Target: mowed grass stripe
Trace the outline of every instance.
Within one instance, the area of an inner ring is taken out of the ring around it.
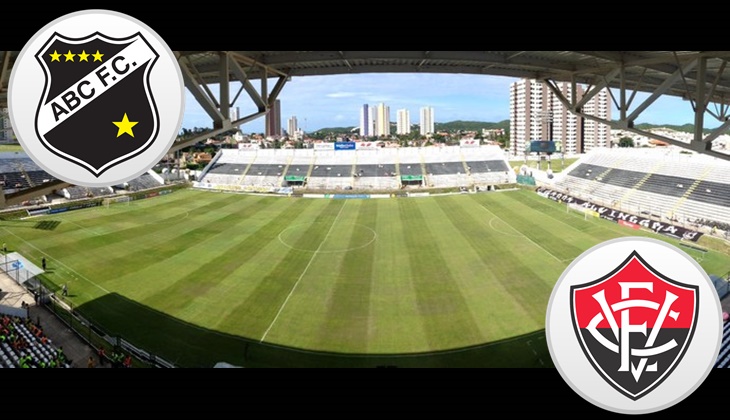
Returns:
[[[375,264],[372,269],[371,310],[371,326],[373,338],[369,344],[369,352],[378,354],[389,353],[400,350],[412,352],[416,349],[430,348],[423,321],[420,316],[417,296],[415,290],[416,286],[412,280],[415,275],[412,267],[405,235],[405,229],[399,210],[399,200],[377,200],[377,209],[376,230],[378,238],[374,251]]]
[[[373,267],[375,263],[375,242],[361,249],[360,246],[370,241],[369,237],[373,233],[361,227],[375,228],[378,214],[376,201],[360,201],[348,207],[348,212],[357,216],[349,235],[349,239],[345,249],[352,250],[336,256],[340,259],[335,279],[335,283],[331,286],[326,304],[326,316],[324,321],[318,326],[319,330],[317,336],[318,342],[315,347],[324,349],[341,348],[346,351],[367,352],[371,339],[370,314]],[[346,235],[336,235],[341,238]]]
[[[46,247],[46,251],[55,258],[61,259],[78,253],[78,249],[94,249],[116,243],[127,241],[131,241],[132,245],[139,242],[145,235],[153,235],[155,231],[172,227],[180,220],[182,215],[189,212],[175,212],[171,214],[164,208],[159,210],[165,215],[158,222],[150,224],[141,224],[135,220],[135,212],[127,213],[121,216],[129,220],[128,227],[102,235],[92,235],[86,232],[86,238],[75,238],[70,242],[56,240],[52,246]],[[217,200],[196,208],[192,212],[205,214],[207,212],[214,211],[228,205],[237,205],[241,201],[240,197],[228,196],[221,200]],[[64,238],[60,235],[53,238]]]
[[[197,298],[179,312],[179,316],[197,323],[202,319],[211,320],[206,324],[217,330],[243,335],[257,340],[261,337],[254,337],[247,319],[236,319],[232,314],[244,300],[250,296],[260,286],[260,282],[274,271],[279,266],[286,263],[287,254],[290,249],[282,241],[281,235],[277,235],[277,240],[272,240],[260,248],[252,249],[232,249],[224,252],[242,252],[250,254],[245,262],[225,276],[223,280],[206,294]],[[328,203],[323,200],[314,200],[305,207],[294,219],[290,219],[290,224],[282,226],[282,230],[287,229],[291,226],[297,226],[304,231],[311,227],[311,221],[315,220]],[[231,228],[235,231],[244,231],[251,235],[258,235],[259,229],[271,219],[281,218],[280,213],[268,212],[268,219],[253,220],[249,223],[240,223]],[[285,242],[289,245],[298,246],[306,241],[300,242]],[[258,302],[262,306],[267,302]],[[309,224],[303,223],[310,220]]]
[[[519,192],[505,194],[505,197],[518,202],[525,206],[538,211],[549,219],[544,220],[545,223],[552,223],[550,218],[559,226],[563,226],[567,229],[576,232],[570,235],[579,235],[584,238],[588,238],[594,241],[602,242],[616,237],[615,231],[607,228],[606,224],[596,223],[597,220],[591,217],[587,221],[582,213],[565,211],[565,205],[560,205],[556,209],[556,203],[551,200],[546,199],[534,193],[526,191]]]
[[[175,275],[177,271],[187,272],[188,268],[178,262],[177,267],[164,264],[168,259],[177,257],[181,254],[190,254],[188,258],[194,260],[198,256],[205,256],[209,251],[209,247],[216,247],[210,243],[216,242],[220,234],[225,234],[225,242],[232,240],[229,234],[238,224],[246,223],[257,214],[283,208],[275,200],[258,197],[249,197],[234,211],[220,213],[227,215],[204,222],[199,220],[189,221],[162,231],[156,231],[140,239],[140,247],[133,249],[123,248],[119,245],[108,255],[116,255],[106,263],[107,278],[112,282],[122,277],[129,276],[149,267],[156,266],[159,272],[166,274],[161,278],[168,278]],[[181,243],[185,246],[185,250],[181,252]],[[167,265],[163,270],[159,265]],[[110,251],[109,246],[103,249]],[[127,281],[132,280],[128,278],[121,281]]]
[[[309,242],[318,244],[322,243],[345,203],[341,201],[332,201],[327,203],[319,215],[312,221],[312,225],[293,247],[286,252],[280,263],[276,265],[270,273],[261,279],[255,289],[233,309],[225,319],[225,323],[245,323],[250,337],[261,338],[269,328],[306,268],[310,265],[313,255],[312,251],[303,251]],[[272,233],[275,237],[297,216],[293,214],[288,218],[284,218]],[[272,335],[267,341],[271,343],[276,336]],[[302,200],[306,202],[312,202],[312,200]]]
[[[449,264],[442,253],[431,230],[429,222],[424,216],[420,206],[436,205],[432,200],[398,200],[401,222],[403,222],[406,248],[400,251],[408,254],[413,275],[412,280],[416,295],[419,313],[431,349],[443,349],[449,346],[458,346],[462,342],[473,343],[478,342],[481,337],[480,331],[469,311],[465,299],[449,268]]]
[[[129,221],[148,215],[169,214],[174,213],[174,209],[181,209],[180,214],[184,215],[188,210],[194,210],[200,206],[199,201],[191,196],[190,192],[184,191],[179,191],[175,193],[144,200],[136,200],[134,207],[122,205],[108,209],[103,206],[35,218],[13,222],[17,225],[25,225],[30,228],[25,235],[27,239],[50,236],[45,231],[31,228],[40,221],[57,221],[62,222],[53,233],[62,235],[54,235],[59,244],[63,242],[72,243],[91,234],[97,236],[117,231],[129,226]],[[203,202],[211,201],[203,198]]]
[[[205,295],[209,290],[215,287],[225,279],[227,275],[256,256],[256,252],[241,253],[240,250],[258,250],[264,247],[272,241],[278,241],[278,235],[289,220],[293,219],[312,203],[305,201],[298,202],[289,202],[279,217],[274,217],[253,235],[249,235],[240,240],[228,237],[227,246],[223,249],[210,249],[211,253],[206,256],[200,254],[200,261],[196,269],[191,271],[171,285],[144,300],[144,303],[170,314],[175,315],[195,299]],[[177,299],[169,299],[173,295]]]
[[[147,225],[147,234],[137,238],[119,242],[111,241],[106,245],[84,250],[64,258],[65,262],[77,271],[90,278],[94,278],[97,283],[113,288],[115,282],[119,283],[136,282],[136,276],[131,278],[131,274],[147,270],[150,266],[159,264],[161,260],[157,253],[160,248],[170,247],[172,253],[176,247],[178,256],[182,250],[196,247],[197,243],[175,242],[176,237],[203,225],[212,223],[224,215],[232,215],[261,198],[257,198],[253,200],[233,202],[224,207],[204,213],[195,219],[187,219],[166,225]],[[130,292],[133,296],[141,297],[140,293],[169,279],[172,273],[189,270],[189,264],[179,261],[177,265],[169,268],[163,275],[159,275],[162,270],[145,271],[156,281],[143,283],[143,287],[132,288]],[[106,263],[110,258],[114,260],[124,258],[132,254],[137,254],[138,260],[126,260],[127,264],[122,264],[118,261],[112,261],[112,264]],[[226,226],[222,223],[218,223],[217,232],[225,230]],[[211,235],[205,240],[213,238],[216,231],[208,230]],[[63,279],[51,280],[60,284]],[[121,290],[125,290],[126,286],[121,283]],[[235,221],[235,216],[229,218]],[[201,236],[206,231],[200,231]],[[214,200],[219,197],[211,196]]]
[[[497,282],[495,289],[497,296],[487,291],[481,297],[498,306],[487,322],[493,322],[497,324],[496,328],[503,334],[514,328],[512,334],[529,332],[544,327],[545,311],[552,288],[540,280],[545,273],[536,271],[530,267],[513,263],[521,255],[525,255],[545,268],[555,265],[563,267],[551,258],[531,252],[524,244],[525,239],[501,235],[497,231],[491,232],[474,228],[483,224],[484,217],[479,214],[478,209],[466,206],[461,197],[450,197],[436,201],[469,244],[471,249],[477,253],[483,261],[488,261],[487,269],[492,274],[491,278]],[[500,296],[499,290],[505,290],[509,296]],[[516,304],[520,310],[509,309]],[[493,337],[500,340],[508,336]],[[533,322],[525,322],[526,318]],[[508,299],[506,304],[502,299]]]
[[[506,197],[509,193],[492,194],[485,199],[477,195],[471,197],[483,205],[486,210],[505,222],[519,233],[534,242],[538,248],[542,246],[542,251],[556,259],[568,261],[577,257],[586,249],[582,241],[566,236],[563,227],[552,225],[544,220],[539,213],[535,212],[529,207],[521,203],[510,200]]]

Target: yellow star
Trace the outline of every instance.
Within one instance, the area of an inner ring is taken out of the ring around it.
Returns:
[[[105,54],[101,54],[98,49],[95,54],[92,54],[92,55],[94,58],[93,62],[100,61],[101,63],[102,59],[102,56]]]
[[[138,124],[138,122],[130,122],[128,118],[126,112],[121,122],[114,122],[112,123],[118,127],[118,131],[117,138],[118,138],[123,134],[128,134],[132,137],[135,137],[131,128]]]
[[[73,62],[74,61],[73,57],[77,54],[72,54],[70,50],[69,50],[67,54],[64,54],[64,57],[67,59],[64,61],[68,62],[69,61]]]
[[[91,54],[85,53],[85,50],[82,50],[82,53],[78,54],[79,56],[79,61],[84,61],[88,62],[88,56]]]
[[[54,50],[54,53],[50,54],[52,63],[54,61],[59,61],[60,63],[60,56],[62,55],[56,52],[58,51]]]

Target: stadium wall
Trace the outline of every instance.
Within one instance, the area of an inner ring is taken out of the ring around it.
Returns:
[[[678,239],[695,242],[697,242],[704,234],[684,227],[658,221],[644,217],[638,216],[608,207],[599,206],[588,201],[582,200],[564,193],[541,187],[536,190],[539,195],[552,200],[592,211],[600,215],[600,218],[632,228],[636,225],[654,232],[660,234]]]

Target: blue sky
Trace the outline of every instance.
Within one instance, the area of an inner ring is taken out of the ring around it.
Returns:
[[[324,127],[359,125],[359,111],[364,103],[374,105],[383,102],[390,106],[391,121],[395,121],[396,110],[404,108],[410,110],[412,123],[418,123],[420,107],[434,106],[436,123],[462,120],[496,122],[509,119],[509,85],[517,79],[493,76],[425,74],[356,74],[358,75],[314,76],[293,78],[280,93],[283,127],[290,116],[297,116],[301,128],[311,132]],[[647,109],[637,121],[659,124],[678,124],[693,123],[693,116],[690,104],[677,98],[663,97]],[[186,102],[186,113],[183,124],[184,128],[211,127],[211,120],[188,92]],[[253,104],[244,91],[237,102],[242,116],[255,112]],[[264,122],[263,118],[242,126],[244,132],[264,132]],[[637,106],[646,95],[638,93],[633,105]],[[713,120],[709,120],[706,125],[713,127]],[[215,85],[212,89],[217,95],[218,89]],[[614,120],[618,114],[614,106]]]

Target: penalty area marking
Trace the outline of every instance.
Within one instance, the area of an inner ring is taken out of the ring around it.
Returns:
[[[363,245],[355,247],[344,249],[339,249],[326,251],[318,250],[304,249],[295,247],[288,244],[282,237],[285,233],[289,231],[297,228],[303,226],[311,226],[311,224],[301,224],[292,226],[284,230],[278,235],[278,239],[281,244],[288,248],[296,251],[309,252],[317,252],[321,254],[328,254],[345,253],[362,249],[367,247],[376,241],[378,236],[376,232],[371,228],[367,226],[359,224],[353,224],[353,226],[357,226],[369,230],[372,234],[372,238],[368,242]]]
[[[525,235],[515,233],[507,232],[496,227],[493,224],[495,220],[502,220],[495,217],[493,217],[488,223],[490,228],[491,228],[498,233],[499,233],[506,236],[519,238],[523,238],[524,236]]]
[[[563,260],[559,258],[553,254],[545,248],[531,239],[525,235],[520,231],[512,226],[512,225],[505,221],[490,210],[486,207],[480,203],[480,207],[494,216],[493,221],[495,218],[504,224],[510,227],[511,229],[522,237],[541,249],[552,257],[557,261],[561,263],[565,263],[574,259],[569,259]],[[490,225],[493,229],[495,228]]]
[[[284,302],[283,302],[276,315],[264,333],[260,341],[260,344],[264,342],[268,334],[278,319],[301,281],[308,271],[317,255],[319,254],[322,247],[330,236],[346,205],[347,201],[345,201],[326,235],[323,239],[316,251],[314,251],[308,263],[302,272],[289,293]]]

